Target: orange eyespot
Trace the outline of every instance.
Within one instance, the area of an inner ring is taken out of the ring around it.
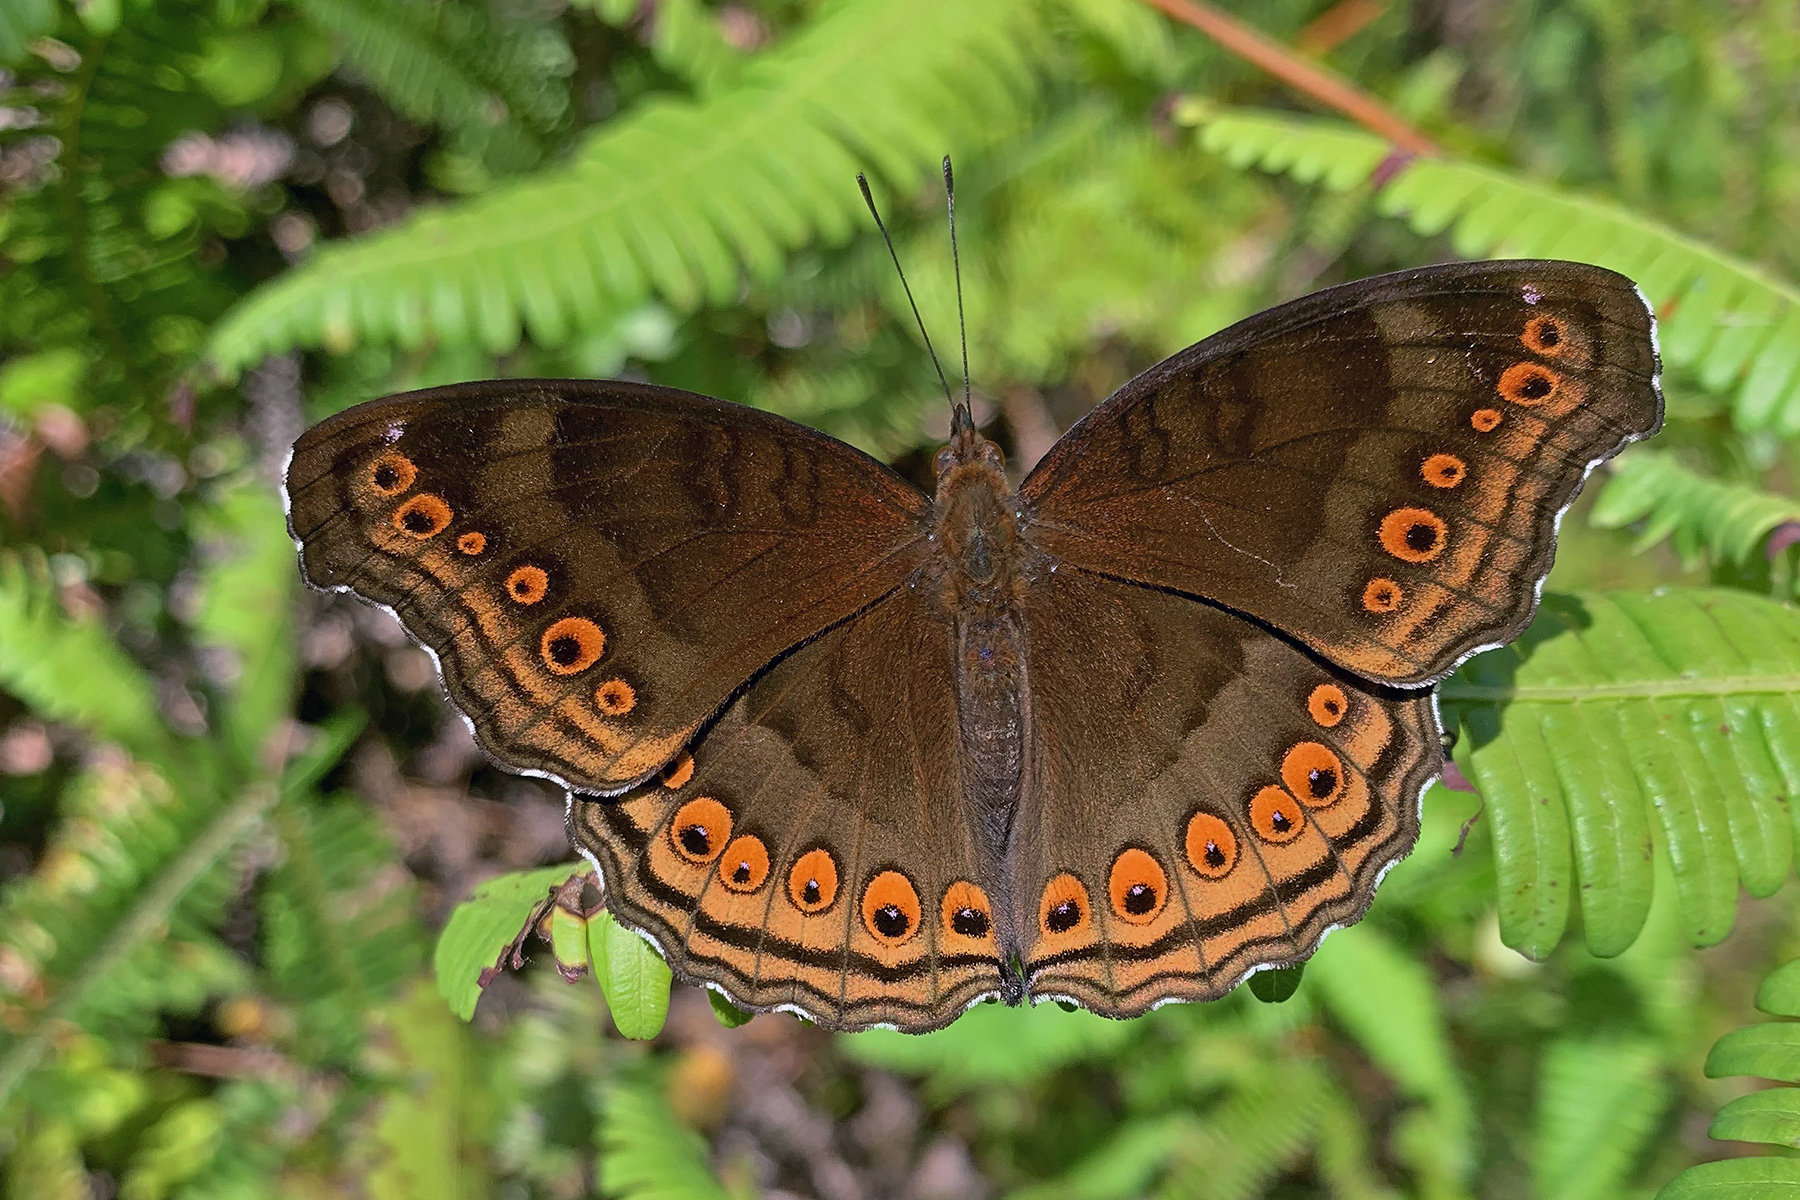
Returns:
[[[1433,454],[1424,460],[1421,469],[1422,478],[1431,486],[1442,489],[1454,488],[1466,478],[1466,465],[1462,459],[1448,454]]]
[[[1300,742],[1289,749],[1282,762],[1281,775],[1288,792],[1310,807],[1323,808],[1335,803],[1344,793],[1346,782],[1342,763],[1337,754],[1325,745],[1315,742]]]
[[[669,826],[669,835],[674,848],[681,857],[697,865],[708,863],[718,856],[729,838],[733,820],[728,809],[715,798],[699,796],[683,804]]]
[[[1040,924],[1042,932],[1048,936],[1064,935],[1084,929],[1089,921],[1089,901],[1084,885],[1070,873],[1062,873],[1053,878],[1045,887],[1040,904]]]
[[[510,573],[505,583],[506,592],[516,602],[523,605],[535,604],[543,599],[548,589],[547,573],[537,566],[520,566]]]
[[[1334,727],[1341,721],[1348,711],[1348,700],[1342,689],[1336,685],[1327,683],[1317,686],[1309,696],[1307,703],[1309,713],[1315,723],[1323,727]]]
[[[395,512],[392,519],[393,528],[418,540],[425,540],[441,532],[452,520],[453,514],[449,505],[440,497],[430,493],[421,493],[406,501]]]
[[[370,486],[379,496],[390,497],[403,493],[412,487],[417,477],[417,468],[408,458],[391,451],[381,455],[371,465],[369,473]]]
[[[1383,518],[1379,532],[1380,545],[1390,554],[1405,561],[1417,563],[1430,561],[1441,554],[1447,542],[1447,527],[1441,518],[1423,508],[1407,507],[1395,510]]]
[[[728,890],[742,894],[755,892],[763,886],[769,875],[770,861],[766,847],[760,839],[752,835],[741,835],[731,841],[724,851],[719,870],[720,881]]]
[[[1470,419],[1471,426],[1478,432],[1491,432],[1501,424],[1502,414],[1499,410],[1491,408],[1483,408],[1472,413]]]
[[[575,674],[593,665],[602,655],[606,639],[599,626],[587,618],[561,618],[546,629],[542,637],[540,651],[543,662],[550,671],[559,675]]]
[[[897,947],[909,941],[919,929],[921,910],[917,892],[906,876],[896,870],[887,870],[876,875],[865,888],[862,901],[862,915],[865,926],[875,939],[885,945]]]
[[[674,789],[678,789],[686,784],[694,773],[694,763],[690,752],[683,751],[667,764],[661,772],[661,780],[664,786]]]
[[[635,691],[624,679],[611,679],[600,685],[595,692],[595,704],[605,715],[617,717],[629,714],[636,705]]]
[[[816,848],[801,855],[790,868],[788,879],[788,895],[794,906],[804,913],[816,914],[830,907],[836,898],[838,883],[837,866],[831,854],[823,848]]]
[[[1207,879],[1220,879],[1230,873],[1238,858],[1238,845],[1233,831],[1227,822],[1213,813],[1198,810],[1188,821],[1185,833],[1185,856],[1192,869]]]
[[[472,556],[481,554],[486,549],[486,540],[485,535],[477,531],[472,531],[462,534],[457,541],[457,548],[462,554]]]
[[[1541,365],[1527,362],[1514,364],[1503,372],[1497,384],[1499,395],[1512,402],[1527,407],[1541,406],[1555,396],[1561,381],[1560,376]]]
[[[1109,896],[1114,913],[1127,923],[1143,925],[1153,922],[1163,909],[1167,896],[1167,878],[1161,866],[1151,854],[1133,846],[1121,852],[1114,861],[1109,875]]]
[[[1281,787],[1265,786],[1251,800],[1249,811],[1252,827],[1260,838],[1273,843],[1284,843],[1296,837],[1304,827],[1305,819],[1298,802]]]
[[[959,937],[980,940],[989,938],[991,931],[991,907],[987,896],[980,887],[965,881],[956,881],[946,891],[940,907],[941,917],[946,931]]]
[[[1560,321],[1547,315],[1537,315],[1530,319],[1525,326],[1521,339],[1525,346],[1534,352],[1547,357],[1555,357],[1562,352],[1566,339],[1566,329]]]
[[[1373,613],[1389,613],[1399,608],[1403,598],[1403,590],[1395,581],[1385,578],[1376,578],[1371,580],[1364,590],[1362,600],[1363,605],[1366,610]]]

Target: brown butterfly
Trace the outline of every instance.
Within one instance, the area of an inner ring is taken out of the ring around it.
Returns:
[[[333,416],[299,438],[286,479],[291,523],[308,581],[388,607],[439,661],[450,697],[497,763],[568,786],[570,835],[599,868],[613,913],[652,939],[674,969],[752,1010],[792,1009],[834,1028],[936,1029],[982,998],[1065,998],[1112,1017],[1223,994],[1256,968],[1304,960],[1328,930],[1359,919],[1384,872],[1412,848],[1422,791],[1443,766],[1433,685],[1468,656],[1521,633],[1551,564],[1558,521],[1593,466],[1661,425],[1653,315],[1630,280],[1588,264],[1515,260],[1438,266],[1347,284],[1265,311],[1164,361],[1089,413],[1015,489],[961,404],[929,498],[876,460],[781,417],[666,388],[621,382],[518,380],[458,385],[384,398]]]

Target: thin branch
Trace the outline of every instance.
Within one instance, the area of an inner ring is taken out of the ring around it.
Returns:
[[[1201,0],[1144,0],[1165,13],[1202,31],[1229,51],[1390,141],[1398,148],[1417,155],[1437,155],[1437,145],[1374,98],[1345,79],[1296,55],[1288,48]]]

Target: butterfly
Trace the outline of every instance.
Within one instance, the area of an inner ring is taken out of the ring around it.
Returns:
[[[1433,686],[1468,656],[1516,637],[1530,620],[1553,556],[1558,522],[1593,467],[1662,423],[1653,312],[1626,277],[1578,262],[1508,261],[1444,265],[1353,282],[1265,310],[1137,376],[1072,428],[1014,490],[997,449],[958,404],[931,497],[860,451],[778,416],[669,388],[615,381],[505,380],[391,395],[338,413],[298,439],[285,477],[290,523],[308,582],[385,606],[438,661],[448,695],[496,763],[567,787],[569,836],[598,869],[613,914],[651,939],[676,972],[751,1010],[790,1009],[834,1029],[933,1030],[982,999],[1069,1001],[1114,1018],[1226,993],[1254,970],[1305,960],[1326,933],[1363,915],[1383,874],[1413,847],[1423,792],[1444,766]]]

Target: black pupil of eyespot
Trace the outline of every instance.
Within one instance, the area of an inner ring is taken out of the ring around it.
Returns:
[[[1543,325],[1539,327],[1538,340],[1543,346],[1553,346],[1558,344],[1560,340],[1560,334],[1554,325]]]
[[[1422,523],[1412,525],[1407,531],[1406,536],[1407,545],[1415,551],[1422,552],[1429,550],[1435,545],[1437,535],[1435,530],[1432,526]]]
[[[1271,816],[1271,823],[1277,831],[1285,831],[1290,827],[1291,823],[1290,819],[1282,810],[1276,809]]]
[[[1337,785],[1337,777],[1336,772],[1328,768],[1317,768],[1310,771],[1308,775],[1308,785],[1312,795],[1316,798],[1322,798],[1330,794]]]
[[[1053,907],[1046,918],[1046,923],[1051,931],[1059,933],[1068,931],[1077,925],[1081,919],[1081,910],[1078,902],[1069,899]]]
[[[1149,911],[1154,907],[1156,898],[1154,890],[1145,883],[1136,883],[1126,890],[1124,901],[1124,907],[1129,914],[1140,915]]]
[[[895,905],[889,904],[881,907],[874,913],[874,924],[880,933],[888,937],[898,937],[906,932],[910,923],[908,917]]]
[[[384,464],[376,468],[374,478],[377,486],[386,489],[391,489],[397,485],[399,480],[398,472],[390,465]]]
[[[802,897],[807,904],[815,904],[819,902],[821,895],[819,886],[816,880],[808,880],[802,890]]]
[[[1551,389],[1551,384],[1548,378],[1542,375],[1532,375],[1521,386],[1520,390],[1522,395],[1532,399],[1540,399],[1548,395]]]
[[[683,847],[691,854],[698,856],[705,856],[710,848],[710,837],[705,827],[701,825],[691,825],[681,830],[680,837]]]
[[[553,639],[550,646],[550,654],[553,660],[559,665],[568,665],[578,660],[580,655],[581,649],[579,641],[575,637],[565,636]]]
[[[988,918],[981,912],[972,908],[967,907],[957,910],[952,919],[952,928],[959,934],[970,937],[982,937],[988,932],[989,926]]]
[[[1208,865],[1216,868],[1222,866],[1226,860],[1226,856],[1216,842],[1209,841],[1205,847],[1204,858]]]
[[[424,510],[416,509],[407,513],[404,518],[404,524],[408,530],[416,533],[429,531],[432,526],[432,519]]]
[[[751,868],[747,861],[738,863],[732,874],[733,881],[741,884],[748,882],[751,877]]]

